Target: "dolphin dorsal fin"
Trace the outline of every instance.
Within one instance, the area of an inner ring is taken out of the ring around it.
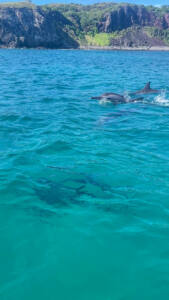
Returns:
[[[149,82],[145,85],[144,90],[150,90],[150,82]]]

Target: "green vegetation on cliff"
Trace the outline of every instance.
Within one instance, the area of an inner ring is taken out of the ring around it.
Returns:
[[[86,42],[88,46],[98,46],[103,47],[112,45],[111,44],[111,40],[117,38],[121,37],[122,33],[120,32],[114,32],[112,33],[97,33],[92,35],[92,34],[85,35],[85,42]]]
[[[54,4],[44,5],[43,8],[46,9],[58,10],[61,13],[67,18],[75,25],[77,30],[77,34],[78,34],[78,30],[85,33],[89,34],[93,34],[98,33],[98,24],[101,20],[103,16],[113,11],[117,11],[120,7],[124,7],[127,5],[122,3],[121,4],[111,3],[99,3],[97,4],[90,5],[70,4]],[[133,6],[132,4],[128,4],[129,6]]]
[[[3,8],[27,8],[36,9],[37,6],[35,4],[27,2],[3,2],[5,3],[0,3],[0,9]]]
[[[158,39],[167,44],[169,43],[169,29],[164,28],[163,27],[169,26],[169,17],[168,20],[168,25],[164,18],[165,14],[169,14],[169,6],[160,7],[137,5],[122,3],[100,3],[92,5],[87,5],[71,4],[67,5],[61,4],[54,4],[42,6],[47,9],[57,10],[63,14],[66,18],[70,20],[72,24],[71,33],[74,38],[82,45],[91,46],[111,46],[113,40],[117,40],[120,39],[128,33],[128,27],[130,32],[135,32],[135,28],[139,26],[143,29],[143,33],[151,37],[153,44],[153,38],[155,38],[154,43],[158,43]],[[159,24],[159,29],[153,24],[155,23]],[[108,28],[106,27],[108,23],[110,23]],[[134,19],[135,23],[131,24]]]
[[[169,45],[169,29],[165,29],[163,30],[156,27],[145,27],[144,29],[147,34],[151,37],[154,37],[159,39],[163,41],[168,45]]]
[[[86,46],[95,46],[99,47],[110,46],[121,47],[160,46],[169,45],[169,6],[164,6],[160,8],[152,6],[135,5],[124,3],[100,3],[91,5],[69,4],[51,4],[39,6],[30,3],[22,2],[4,3],[0,4],[0,47],[31,47],[68,48],[76,48],[81,45]]]

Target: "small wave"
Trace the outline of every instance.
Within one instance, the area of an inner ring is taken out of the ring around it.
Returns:
[[[57,152],[66,151],[71,150],[73,148],[65,141],[60,140],[56,141],[53,141],[55,142],[48,144],[50,143],[48,143],[42,147],[37,150],[38,153],[48,153],[53,154]]]
[[[169,99],[167,99],[166,95],[166,91],[162,91],[161,94],[157,95],[154,100],[154,103],[162,106],[169,106]]]

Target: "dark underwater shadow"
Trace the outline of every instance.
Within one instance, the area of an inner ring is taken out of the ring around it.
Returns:
[[[69,209],[71,211],[73,207],[77,206],[85,208],[91,207],[89,208],[105,211],[106,213],[110,213],[127,212],[130,206],[129,201],[127,196],[126,191],[119,190],[115,190],[111,185],[103,184],[91,176],[85,174],[79,173],[72,173],[68,178],[62,181],[57,182],[43,178],[39,179],[39,183],[43,183],[43,187],[35,187],[34,190],[36,195],[40,201],[49,207],[51,207],[51,214],[56,213],[60,210],[63,210],[69,213]],[[50,208],[48,217],[50,217]],[[42,212],[45,213],[45,210]]]

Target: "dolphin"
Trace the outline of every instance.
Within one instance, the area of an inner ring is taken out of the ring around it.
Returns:
[[[151,94],[156,93],[160,93],[160,90],[154,89],[153,90],[150,86],[150,82],[148,82],[143,89],[130,93],[130,95],[141,94],[150,94],[153,93]]]
[[[134,99],[128,99],[126,98],[122,95],[114,93],[105,93],[99,96],[95,96],[90,98],[93,99],[100,100],[104,100],[104,99],[109,101],[110,102],[114,104],[120,104],[124,103],[133,102],[139,101],[143,99],[143,97],[141,97]]]

